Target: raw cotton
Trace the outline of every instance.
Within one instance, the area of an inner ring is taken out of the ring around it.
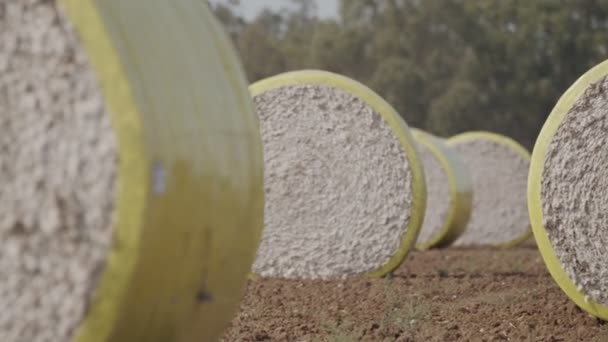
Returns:
[[[266,208],[263,238],[254,266],[254,272],[263,276],[316,279],[335,278],[372,271],[386,264],[398,249],[410,218],[412,177],[405,152],[390,127],[370,105],[346,91],[328,85],[289,85],[268,91],[253,97],[261,123],[265,159]]]
[[[599,82],[592,84],[574,104],[561,123],[550,143],[544,164],[541,187],[541,195],[544,225],[556,254],[567,274],[583,293],[596,302],[608,305],[608,197],[608,151],[608,78],[604,77]]]
[[[117,160],[116,143],[96,80],[71,26],[57,8],[56,1],[42,0],[0,0],[0,302],[3,308],[0,314],[0,342],[63,342],[71,339],[86,313],[112,241],[113,206]]]
[[[530,231],[530,227],[527,206],[527,179],[530,162],[510,146],[480,136],[474,139],[450,144],[460,155],[470,171],[473,182],[473,207],[470,220],[464,233],[454,244],[458,246],[485,245],[500,245],[512,242],[524,236]]]
[[[418,243],[423,245],[437,239],[445,226],[450,207],[451,200],[450,187],[447,172],[437,157],[424,143],[418,140],[417,149],[423,165],[427,191],[427,202],[424,220],[418,239]]]

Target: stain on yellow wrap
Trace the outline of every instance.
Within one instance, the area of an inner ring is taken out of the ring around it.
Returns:
[[[581,292],[563,269],[550,241],[548,234],[543,224],[543,215],[541,191],[542,176],[548,149],[561,123],[579,98],[589,86],[599,81],[608,75],[608,60],[589,70],[580,78],[562,95],[544,125],[537,140],[533,151],[528,181],[528,208],[533,231],[539,250],[550,273],[560,287],[572,301],[582,309],[597,317],[608,320],[608,306],[597,303],[590,299],[585,301],[585,295]]]
[[[408,164],[412,173],[412,203],[410,219],[398,249],[386,264],[368,273],[368,277],[381,277],[392,271],[400,265],[416,242],[421,226],[424,215],[426,203],[426,188],[422,166],[415,148],[415,144],[408,126],[395,110],[383,99],[369,88],[358,82],[346,77],[330,72],[315,70],[303,70],[285,73],[259,81],[250,86],[250,90],[253,97],[270,90],[292,85],[311,84],[323,85],[343,90],[362,100],[380,114],[390,127],[407,155]]]
[[[231,46],[208,9],[206,0],[59,0],[62,7],[74,25],[99,80],[119,145],[118,191],[116,201],[116,225],[114,229],[114,244],[88,314],[77,332],[74,342],[135,342],[210,341],[218,338],[237,306],[260,239],[263,222],[263,160],[258,125],[240,65]]]
[[[448,246],[456,240],[465,230],[471,214],[473,194],[471,175],[463,162],[456,152],[448,147],[442,140],[423,131],[416,129],[412,129],[413,135],[417,143],[421,144],[434,155],[442,167],[448,179],[450,198],[450,203],[448,212],[442,228],[437,234],[428,241],[422,241],[417,244],[417,249],[423,250],[434,247],[443,247]]]

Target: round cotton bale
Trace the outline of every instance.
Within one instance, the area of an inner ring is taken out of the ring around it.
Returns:
[[[64,0],[0,0],[0,255],[0,341],[7,342],[207,341],[217,339],[235,309],[255,255],[263,222],[263,164],[258,126],[246,85],[234,53],[204,2],[193,0]]]
[[[445,144],[444,140],[421,130],[414,129],[412,132],[417,144],[418,152],[424,169],[427,193],[427,204],[423,224],[417,242],[417,248],[422,250],[434,247],[444,247],[450,245],[463,233],[471,214],[472,198],[472,182],[469,171],[457,153]]]
[[[268,277],[307,279],[329,279],[364,274],[374,277],[386,274],[399,265],[415,242],[421,224],[425,203],[425,187],[423,174],[409,130],[391,106],[362,84],[342,76],[322,71],[299,71],[279,75],[256,83],[250,87],[261,125],[265,164],[266,207],[264,234],[253,269],[255,274]]]
[[[596,317],[608,320],[608,217],[606,213],[608,206],[608,178],[605,173],[608,166],[608,137],[606,133],[608,125],[608,62],[604,62],[587,72],[568,89],[560,99],[545,123],[534,148],[528,186],[529,212],[535,238],[542,256],[550,272],[563,291],[579,306]]]
[[[455,149],[469,169],[473,183],[473,207],[471,217],[466,229],[459,239],[455,241],[454,246],[478,246],[482,245],[491,246],[510,247],[518,245],[531,236],[529,219],[527,213],[526,189],[530,155],[526,149],[508,137],[488,132],[469,132],[457,135],[447,140],[447,144]]]

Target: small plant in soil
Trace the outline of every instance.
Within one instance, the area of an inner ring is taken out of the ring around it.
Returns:
[[[405,298],[398,295],[388,284],[384,289],[384,290],[388,305],[387,309],[381,321],[382,326],[388,328],[393,327],[398,328],[403,331],[408,331],[415,325],[429,319],[431,315],[429,306],[424,303],[419,302],[418,298]]]
[[[351,322],[345,321],[340,324],[336,322],[330,322],[326,319],[324,324],[323,322],[323,328],[327,334],[322,341],[325,342],[352,342],[359,341],[358,335],[358,331]]]
[[[441,278],[445,278],[449,277],[449,273],[448,271],[443,269],[439,269],[438,272],[438,276]]]
[[[332,332],[328,332],[328,335],[321,341],[326,342],[355,342],[359,340],[354,334],[338,329],[337,330]]]
[[[431,315],[429,307],[416,301],[412,301],[414,302],[410,302],[400,309],[394,310],[390,313],[389,317],[392,324],[406,331],[416,325],[429,319]]]

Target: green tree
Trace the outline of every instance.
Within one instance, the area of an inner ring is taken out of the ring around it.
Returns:
[[[390,57],[381,62],[376,69],[369,83],[372,88],[382,95],[390,103],[395,107],[400,109],[403,116],[407,123],[413,126],[423,127],[425,123],[426,105],[424,97],[420,90],[424,90],[425,78],[424,72],[412,62],[404,58],[396,57]]]
[[[446,92],[432,102],[426,122],[424,127],[431,127],[434,133],[440,136],[447,137],[460,132],[470,130],[472,122],[479,122],[477,129],[484,129],[484,113],[479,112],[480,104],[480,90],[473,83],[466,81],[459,80],[452,83]]]
[[[318,20],[313,0],[293,0],[291,9],[264,12],[249,23],[234,14],[238,4],[215,8],[216,13],[228,28],[239,50],[251,81],[289,70],[308,68],[318,68],[340,73],[362,81],[388,100],[410,124],[444,136],[468,130],[489,130],[508,135],[531,148],[544,121],[559,97],[584,71],[606,58],[608,51],[608,0],[503,0],[497,1],[432,0],[340,0],[339,15],[335,20]]]
[[[276,29],[278,18],[270,11],[261,13],[256,19],[256,21],[246,27],[240,34],[236,40],[237,47],[240,52],[242,62],[250,83],[282,72],[286,69],[286,57],[282,51],[280,41],[274,36],[269,33],[273,27]]]
[[[364,32],[354,28],[343,29],[336,21],[326,21],[317,23],[311,40],[310,66],[318,69],[327,70],[346,75],[355,79],[365,80],[369,74],[373,71],[374,66],[366,62],[366,41],[363,37]]]

